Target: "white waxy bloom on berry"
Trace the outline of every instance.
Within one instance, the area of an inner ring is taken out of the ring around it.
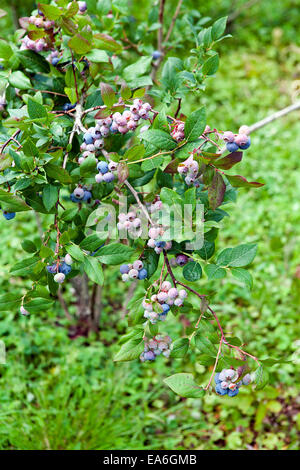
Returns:
[[[154,227],[150,228],[148,233],[150,238],[155,239],[160,235],[160,229],[157,227]]]
[[[125,282],[129,281],[130,277],[129,278],[129,274],[126,273],[122,275],[122,280]]]
[[[132,222],[136,217],[136,214],[132,211],[130,212],[128,212],[127,217],[128,220]]]
[[[230,382],[224,381],[222,381],[220,385],[221,385],[221,388],[225,389],[230,387]]]
[[[95,175],[95,180],[98,184],[99,183],[103,182],[103,175],[100,173],[99,173]]]
[[[65,278],[65,275],[62,273],[57,273],[56,275],[55,273],[54,280],[55,282],[60,283],[60,284],[64,282]]]
[[[155,294],[154,293],[151,297],[151,301],[154,302],[158,301],[157,300],[157,295]]]
[[[86,144],[86,150],[91,151],[89,152],[94,152],[95,148],[96,147],[92,144],[88,144],[87,146]]]
[[[167,300],[168,296],[169,295],[165,292],[160,292],[157,294],[157,298],[159,302],[163,302]]]
[[[147,245],[151,248],[155,248],[155,240],[151,238],[150,238],[147,243]]]
[[[110,161],[109,165],[108,166],[110,171],[115,171],[117,169],[118,165],[118,163],[113,161]]]
[[[79,157],[78,162],[79,166],[80,165],[84,162],[85,158],[82,156],[83,157]]]
[[[136,260],[133,264],[133,269],[140,270],[143,268],[143,262],[140,260]]]
[[[121,222],[125,222],[127,219],[127,215],[124,213],[120,213],[118,216],[118,220]]]
[[[94,146],[96,149],[100,149],[103,148],[104,144],[104,143],[103,139],[96,139],[94,142]]]
[[[131,228],[132,224],[133,223],[128,220],[127,219],[124,223],[124,227],[127,229]]]
[[[188,294],[187,294],[186,290],[182,289],[179,291],[179,296],[181,299],[185,299],[186,298]]]
[[[239,134],[244,134],[248,135],[250,132],[250,130],[249,126],[245,125],[242,125],[239,129]]]
[[[168,291],[171,289],[172,285],[169,281],[164,281],[162,284],[161,288],[163,289],[161,290]]]
[[[170,306],[172,306],[174,303],[174,299],[170,297],[168,297],[168,300],[167,298],[166,303]]]
[[[179,307],[183,305],[183,300],[179,298],[176,298],[174,301],[174,305],[178,306]]]
[[[71,265],[73,264],[73,260],[71,256],[69,255],[71,254],[66,254],[64,260],[66,264]]]
[[[136,269],[131,269],[128,274],[131,279],[136,279],[138,276],[138,270]]]
[[[174,287],[174,288],[169,289],[169,290],[168,294],[170,298],[174,298],[178,297],[178,292],[177,288]]]
[[[141,220],[139,218],[135,218],[132,224],[134,225],[132,226],[136,228],[140,227],[141,223]]]

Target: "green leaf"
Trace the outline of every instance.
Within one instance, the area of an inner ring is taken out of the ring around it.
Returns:
[[[82,240],[79,246],[83,250],[91,251],[92,252],[97,249],[104,243],[103,239],[101,239],[95,234],[93,235],[88,236]]]
[[[27,275],[32,273],[33,269],[36,267],[40,260],[38,257],[33,257],[25,259],[15,264],[11,269],[10,273],[14,276],[27,276]]]
[[[31,207],[26,204],[25,201],[17,196],[10,193],[2,189],[0,189],[0,203],[2,204],[2,208],[3,210],[7,210],[9,212],[18,212],[27,211],[31,210]]]
[[[31,50],[24,50],[18,52],[18,57],[23,66],[27,69],[32,72],[39,73],[49,73],[50,69],[49,64],[43,56]]]
[[[198,398],[203,397],[205,393],[204,389],[197,385],[192,374],[184,373],[178,373],[164,379],[164,382],[170,387],[172,391],[179,395],[183,397],[190,398]]]
[[[126,159],[129,161],[133,161],[137,160],[142,159],[145,153],[145,148],[143,144],[138,144],[140,145],[135,145],[131,147],[126,151],[124,155],[124,159]]]
[[[200,330],[194,337],[195,345],[198,350],[203,354],[206,354],[215,357],[217,353],[217,350],[214,344],[205,336],[203,336],[203,334]]]
[[[182,197],[173,190],[169,188],[163,187],[161,190],[160,194],[160,198],[164,205],[172,207],[170,206],[178,205],[182,206]]]
[[[21,89],[27,90],[27,89],[32,87],[31,83],[29,79],[23,72],[19,71],[14,71],[9,75],[8,80],[10,84],[11,85],[16,88]]]
[[[184,128],[185,138],[189,141],[193,141],[199,138],[205,129],[206,123],[206,116],[205,109],[206,108],[202,107],[189,115],[185,124],[185,130]]]
[[[54,303],[54,301],[48,299],[42,298],[36,298],[29,301],[24,304],[24,308],[30,312],[31,313],[43,311],[45,311],[52,307]]]
[[[211,29],[211,36],[214,41],[220,38],[223,34],[225,32],[227,20],[228,17],[226,16],[227,17],[223,17],[214,22]]]
[[[148,56],[145,56],[140,58],[137,62],[126,67],[123,71],[123,75],[126,81],[130,82],[136,80],[136,78],[142,75],[145,75],[150,67],[152,61],[152,57]]]
[[[58,188],[59,187],[48,184],[43,188],[43,192],[42,197],[44,205],[48,212],[54,206],[58,200]]]
[[[82,55],[87,53],[91,50],[92,46],[91,37],[91,33],[89,33],[85,31],[81,31],[81,32],[74,35],[72,37],[68,42],[68,46],[75,52],[78,54]]]
[[[214,75],[217,72],[219,64],[219,58],[218,54],[216,54],[212,56],[205,61],[202,67],[202,72],[204,76]]]
[[[244,244],[238,246],[234,248],[228,248],[222,251],[219,255],[217,259],[217,264],[221,266],[238,267],[243,267],[248,265],[254,260],[257,250],[257,244]]]
[[[255,374],[255,378],[256,390],[260,390],[264,388],[267,384],[269,379],[269,375],[266,369],[263,368],[263,366],[259,366],[257,370],[256,368]]]
[[[189,339],[187,338],[179,338],[172,343],[172,346],[171,357],[180,358],[184,357],[186,354],[189,348]]]
[[[83,262],[85,258],[85,256],[81,249],[76,245],[73,245],[73,244],[66,247],[66,251],[71,255],[71,257],[78,261]]]
[[[250,290],[252,289],[253,285],[253,279],[250,273],[246,270],[242,268],[232,268],[231,271],[232,275],[237,279],[245,284],[246,287]]]
[[[114,104],[116,101],[116,96],[114,91],[111,86],[102,82],[100,85],[101,92],[101,96],[104,103],[108,108],[111,108]]]
[[[1,312],[6,311],[11,311],[18,307],[21,303],[22,296],[19,294],[13,294],[10,293],[6,294],[0,295],[0,310]]]
[[[37,248],[35,244],[30,240],[23,240],[22,244],[21,242],[22,247],[26,252],[31,253],[35,253],[37,250]]]
[[[72,182],[72,180],[69,174],[66,170],[59,166],[55,164],[50,162],[44,168],[46,172],[47,175],[55,180],[58,180],[59,182],[67,184]]]
[[[13,55],[13,51],[10,45],[5,41],[1,39],[0,40],[0,58],[4,59],[5,60],[9,60],[12,55]]]
[[[156,129],[150,129],[150,130],[143,132],[141,136],[142,139],[151,144],[158,150],[173,150],[177,145],[177,143],[172,139],[171,135],[170,135],[163,131]]]
[[[91,51],[86,54],[86,58],[91,61],[97,63],[108,63],[109,61],[109,57],[105,51],[97,49],[92,49]]]
[[[118,243],[112,243],[105,246],[98,251],[96,255],[99,260],[104,264],[117,265],[126,262],[131,257],[135,250],[129,246]]]
[[[207,274],[209,280],[213,280],[220,279],[224,278],[226,275],[226,270],[215,264],[207,264],[204,269],[206,274]]]
[[[49,20],[57,20],[63,13],[63,11],[59,8],[53,5],[49,5],[41,3],[38,3],[38,7],[44,14]]]
[[[143,339],[137,338],[133,338],[123,344],[121,348],[114,358],[114,361],[119,362],[130,361],[138,358],[143,351],[144,349],[144,343]]]
[[[184,267],[182,272],[185,279],[190,282],[194,282],[200,279],[202,275],[202,269],[200,264],[194,261],[189,261]]]
[[[101,33],[98,33],[94,34],[94,41],[97,48],[106,50],[117,53],[118,54],[123,51],[122,50],[122,45],[117,42],[117,41],[107,34]]]
[[[104,281],[104,279],[102,267],[97,258],[91,257],[86,256],[84,259],[84,270],[91,281],[94,282],[99,285],[103,285]]]

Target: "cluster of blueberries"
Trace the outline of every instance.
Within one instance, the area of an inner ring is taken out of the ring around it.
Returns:
[[[33,16],[22,18],[21,17],[20,22],[21,26],[26,28],[30,25],[34,25],[38,28],[42,28],[46,31],[52,29],[56,23],[54,21],[45,19],[43,13],[39,11],[37,16]],[[25,35],[21,42],[22,42],[20,50],[24,50],[28,49],[36,52],[40,52],[48,48],[48,45],[44,38],[40,38],[36,40],[30,39],[28,35]]]
[[[226,131],[224,132],[222,137],[224,141],[225,143],[226,141],[226,147],[229,152],[234,152],[238,150],[238,149],[242,150],[246,150],[250,147],[251,143],[250,137],[248,136],[249,130],[248,126],[244,126],[246,125],[240,127],[239,132],[238,134],[234,134],[230,131]]]
[[[127,212],[129,213],[119,213],[118,218],[119,222],[117,223],[117,227],[119,231],[123,230],[127,230],[132,233],[139,232],[141,227],[141,220],[138,216],[137,218],[136,212],[132,211]]]
[[[170,241],[163,241],[161,237],[163,236],[164,232],[164,231],[162,227],[151,227],[148,232],[149,238],[147,244],[150,248],[154,248],[155,252],[159,255],[164,250],[169,251],[172,247],[172,242]]]
[[[117,163],[111,160],[109,163],[106,161],[100,160],[97,165],[97,169],[99,172],[95,177],[95,181],[98,183],[104,182],[107,183],[114,181],[115,177],[115,173],[114,175],[113,171],[116,171],[118,167]]]
[[[184,176],[185,178],[185,183],[188,185],[198,185],[197,178],[198,173],[199,169],[199,165],[197,161],[193,159],[195,158],[191,155],[184,161],[180,163],[179,162],[178,168],[177,170],[179,174]]]
[[[71,201],[75,203],[90,202],[90,201],[92,198],[92,194],[90,191],[79,186],[78,186],[73,192],[70,197]]]
[[[122,275],[122,280],[125,282],[136,279],[142,280],[146,279],[148,274],[146,269],[145,269],[142,261],[141,260],[137,260],[132,264],[122,264],[120,267],[120,272]]]
[[[70,110],[75,109],[76,106],[76,102],[75,104],[69,103],[65,103],[62,107],[63,111],[72,111]]]
[[[57,50],[53,50],[48,56],[46,60],[54,66],[57,66],[62,57],[58,51]]]
[[[154,361],[156,357],[162,354],[166,357],[170,356],[171,351],[170,346],[171,348],[172,339],[168,336],[158,335],[149,340],[147,339],[143,340],[145,341],[144,351],[141,353],[140,358],[141,362],[150,361]]]
[[[146,202],[146,206],[148,210],[150,213],[154,213],[160,210],[161,210],[163,205],[158,196],[155,200],[151,203]]]
[[[3,213],[3,215],[6,220],[10,220],[14,218],[16,214],[17,213],[13,212],[2,211]]]
[[[184,130],[185,126],[184,122],[180,121],[178,123],[177,121],[171,132],[171,135],[173,139],[177,142],[181,142],[185,137]]]
[[[241,381],[238,381],[239,377],[239,373],[234,369],[224,369],[220,373],[215,374],[215,381],[216,385],[215,390],[218,395],[228,395],[229,397],[233,397],[237,395],[241,386],[244,385],[249,385],[251,382],[251,374],[246,374]]]
[[[178,290],[177,288],[173,287],[169,281],[164,281],[161,286],[160,290],[157,294],[153,294],[150,299],[144,299],[142,305],[144,309],[144,317],[150,321],[150,323],[154,324],[158,321],[164,321],[166,318],[171,306],[181,307],[184,303],[184,299],[188,296],[186,290],[182,289]]]
[[[63,263],[56,263],[56,262],[51,265],[47,265],[46,269],[50,274],[54,274],[54,281],[60,284],[64,282],[66,276],[71,272],[72,268],[71,266],[73,262],[72,257],[68,254],[67,254],[62,262]]]

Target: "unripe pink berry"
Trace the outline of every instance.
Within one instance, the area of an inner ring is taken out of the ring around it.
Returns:
[[[250,129],[249,126],[245,125],[242,125],[239,129],[239,134],[244,134],[248,135],[250,132],[249,133]]]
[[[133,264],[133,269],[140,270],[143,268],[143,262],[139,260],[136,260]]]
[[[239,134],[235,137],[234,142],[238,145],[245,145],[248,141],[248,136],[245,134]]]
[[[95,179],[96,183],[100,183],[103,182],[103,175],[100,173],[99,173],[95,175]]]
[[[179,296],[181,299],[185,299],[187,297],[187,293],[186,290],[182,289],[179,291]]]
[[[138,276],[138,270],[136,269],[131,269],[128,274],[131,279],[136,279]]]
[[[65,275],[62,273],[57,273],[56,275],[55,273],[54,280],[55,282],[60,283],[60,284],[64,282],[65,278]]]
[[[165,292],[160,292],[157,294],[157,298],[159,302],[163,302],[167,300],[168,296],[169,295]]]
[[[174,287],[175,288],[171,288],[168,293],[169,297],[172,298],[176,298],[178,295],[178,290]]]
[[[163,289],[161,290],[168,291],[170,290],[172,286],[170,282],[168,281],[164,281],[162,284],[161,288]]]
[[[223,134],[223,140],[226,142],[232,142],[236,139],[235,138],[234,134],[230,131],[225,131]]]
[[[155,248],[155,240],[151,238],[150,238],[147,243],[147,245],[151,248]]]

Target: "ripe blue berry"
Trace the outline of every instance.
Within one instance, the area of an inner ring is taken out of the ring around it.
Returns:
[[[247,149],[249,148],[251,144],[251,140],[249,136],[248,139],[246,143],[242,145],[239,145],[239,148],[243,150]]]
[[[59,62],[61,59],[62,58],[57,57],[53,57],[51,61],[51,64],[54,66],[56,66]]]
[[[215,377],[214,378],[216,384],[222,383],[221,382],[221,380],[219,378],[220,373],[216,373]]]
[[[105,183],[109,183],[113,181],[114,181],[115,177],[113,173],[109,172],[108,172],[104,174],[103,177],[103,181],[107,182]]]
[[[239,388],[234,389],[236,390],[228,390],[228,396],[232,397],[236,396],[239,392]]]
[[[176,257],[176,264],[180,266],[184,266],[188,261],[188,257],[185,255],[181,254]]]
[[[160,58],[162,54],[160,51],[155,50],[152,54],[153,59],[156,60]]]
[[[92,199],[92,193],[90,191],[86,190],[85,189],[84,194],[83,201],[88,201]]]
[[[97,167],[98,171],[102,173],[102,174],[106,174],[109,170],[108,163],[105,161],[100,161],[97,165]]]
[[[54,264],[46,266],[46,269],[49,273],[54,274],[57,272],[57,266],[55,262]]]
[[[230,152],[234,152],[238,150],[239,148],[239,146],[234,142],[227,142],[226,145],[227,150]]]
[[[139,271],[138,278],[138,279],[142,280],[146,278],[148,274],[146,269],[144,268],[143,268]]]
[[[68,275],[71,271],[72,270],[71,266],[64,262],[59,266],[59,273],[63,273],[64,275]]]
[[[220,383],[218,383],[215,388],[216,393],[223,396],[227,394],[228,393],[228,389],[222,389]]]
[[[10,213],[5,211],[3,211],[3,215],[6,220],[10,220],[14,218],[16,214],[15,213],[15,212]]]
[[[86,134],[85,132],[83,139],[84,137],[84,142],[88,145],[93,144],[94,140],[91,134],[87,132]]]
[[[128,274],[128,273],[130,269],[128,265],[129,264],[124,264],[120,266],[120,273],[123,274]]]
[[[166,242],[164,241],[155,241],[155,246],[158,248],[164,248],[166,244]]]
[[[164,313],[166,313],[170,310],[170,306],[167,304],[165,303],[161,305],[162,308]]]

